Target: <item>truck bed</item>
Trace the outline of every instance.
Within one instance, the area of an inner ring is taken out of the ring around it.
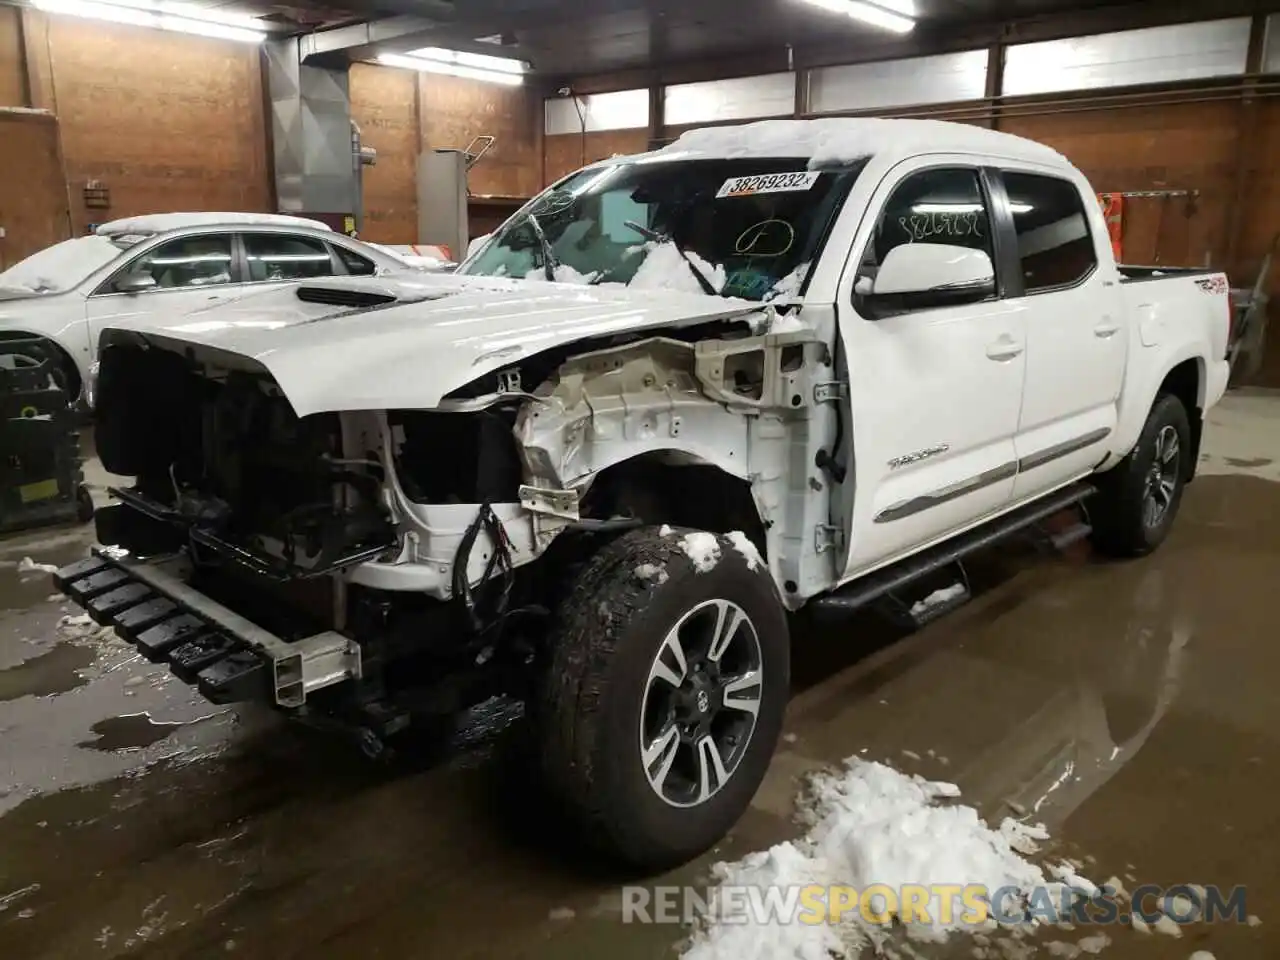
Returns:
[[[1118,268],[1122,276],[1122,283],[1133,283],[1177,277],[1207,276],[1219,272],[1208,268],[1200,268],[1126,265],[1120,264]]]

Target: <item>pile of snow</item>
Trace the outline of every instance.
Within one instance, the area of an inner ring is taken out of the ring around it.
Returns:
[[[36,562],[30,557],[23,557],[17,566],[17,572],[20,577],[25,577],[42,574],[52,574],[57,572],[58,568],[56,565]]]
[[[825,118],[810,120],[772,120],[740,125],[705,128],[688,131],[675,141],[655,152],[654,156],[678,159],[683,153],[726,158],[808,158],[810,167],[856,161],[886,150],[904,151],[993,153],[1061,163],[1065,158],[1052,148],[1024,138],[971,125],[931,120],[863,118]]]
[[[735,550],[745,558],[749,570],[754,571],[765,565],[764,561],[755,544],[742,531],[735,531],[728,534],[727,538]]]
[[[151,235],[175,229],[222,225],[257,225],[310,228],[331,231],[331,227],[319,220],[280,214],[240,212],[181,212],[146,215],[119,219],[102,224],[96,228],[95,233],[100,236],[139,235]]]
[[[912,614],[918,616],[937,606],[947,603],[966,593],[966,588],[961,582],[948,587],[935,591],[925,598],[915,603],[910,610]]]
[[[705,293],[703,288],[690,267],[689,262],[703,275],[714,290],[718,292],[724,288],[727,278],[724,266],[714,266],[693,251],[685,251],[689,263],[685,260],[676,244],[669,242],[650,242],[644,245],[646,257],[627,286],[634,289],[667,290],[694,293]]]
[[[885,765],[852,758],[839,773],[822,775],[815,781],[811,807],[806,818],[812,829],[800,841],[784,843],[733,864],[719,864],[712,870],[721,887],[759,887],[762,891],[841,886],[861,891],[881,883],[896,891],[910,885],[977,884],[991,892],[1014,887],[1028,897],[1036,887],[1053,887],[1040,868],[1023,858],[1014,846],[1027,850],[1032,838],[1047,836],[1041,827],[1029,828],[1007,819],[997,831],[989,827],[972,807],[952,802],[960,795],[957,786],[905,775]],[[868,923],[857,909],[844,912],[839,923],[772,922],[759,916],[726,915],[715,903],[683,954],[684,960],[766,960],[783,957],[822,960],[857,956],[862,947],[885,939],[890,928]],[[927,905],[929,923],[913,915],[904,930],[911,939],[939,941],[956,931],[975,931],[964,919],[968,910],[958,894],[949,913],[941,910],[937,894]]]
[[[20,290],[35,293],[56,293],[71,289],[100,269],[113,262],[122,252],[122,248],[106,237],[94,235],[66,240],[31,255],[0,274],[0,289]]]
[[[719,540],[715,534],[704,532],[694,532],[685,535],[679,542],[680,548],[690,560],[698,573],[708,573],[716,567],[721,557],[721,552]]]
[[[777,300],[788,301],[798,300],[811,265],[810,262],[806,261],[797,266],[793,271],[778,281],[774,285],[764,298],[766,302]]]

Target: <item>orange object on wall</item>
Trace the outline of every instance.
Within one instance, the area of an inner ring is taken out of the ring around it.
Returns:
[[[1119,263],[1123,258],[1123,217],[1124,199],[1121,195],[1099,194],[1098,198],[1105,218],[1115,260]]]

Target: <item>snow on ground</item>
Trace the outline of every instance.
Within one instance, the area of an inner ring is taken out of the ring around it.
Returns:
[[[77,285],[96,271],[115,260],[123,249],[103,236],[86,236],[63,241],[36,253],[19,262],[0,274],[0,288],[27,291],[34,293],[61,292]]]
[[[804,819],[810,828],[805,837],[712,869],[720,889],[746,887],[783,891],[810,885],[851,887],[860,891],[881,883],[896,891],[910,885],[980,884],[990,891],[1014,887],[1028,895],[1036,888],[1058,888],[1040,868],[1019,854],[1031,838],[1048,836],[1040,826],[1029,827],[1007,819],[997,831],[986,824],[974,808],[952,801],[960,795],[957,786],[908,776],[882,764],[850,758],[842,771],[817,777]],[[769,922],[768,916],[732,914],[715,902],[683,954],[683,960],[826,960],[856,957],[862,948],[885,939],[889,926],[866,922],[857,908],[844,912],[839,922]],[[978,932],[972,923],[965,923],[966,907],[958,894],[947,912],[936,894],[927,905],[928,917],[901,917],[908,938],[939,941],[958,931]],[[1096,944],[1076,945],[1083,952]]]
[[[679,542],[680,548],[690,559],[698,573],[707,573],[715,568],[721,557],[721,550],[718,538],[715,534],[703,532],[694,532],[685,535]]]
[[[17,573],[22,577],[44,574],[50,574],[55,573],[58,569],[57,565],[36,562],[30,557],[23,557],[17,566]]]
[[[935,591],[927,597],[915,603],[910,610],[912,614],[918,616],[932,608],[952,600],[966,593],[966,587],[962,584],[958,583],[949,587]]]

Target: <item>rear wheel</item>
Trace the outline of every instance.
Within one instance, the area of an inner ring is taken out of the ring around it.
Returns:
[[[1129,557],[1145,555],[1158,547],[1168,535],[1179,510],[1189,468],[1186,458],[1192,455],[1191,434],[1187,411],[1178,397],[1166,394],[1157,399],[1137,444],[1123,462],[1102,477],[1101,488],[1092,505],[1095,546],[1112,556]]]
[[[593,845],[611,857],[644,869],[660,869],[687,861],[714,845],[736,823],[760,785],[776,745],[789,692],[789,638],[786,618],[769,573],[759,559],[740,552],[728,538],[707,533],[637,530],[601,549],[584,568],[576,588],[560,609],[551,639],[550,660],[536,706],[544,770],[554,792]]]

